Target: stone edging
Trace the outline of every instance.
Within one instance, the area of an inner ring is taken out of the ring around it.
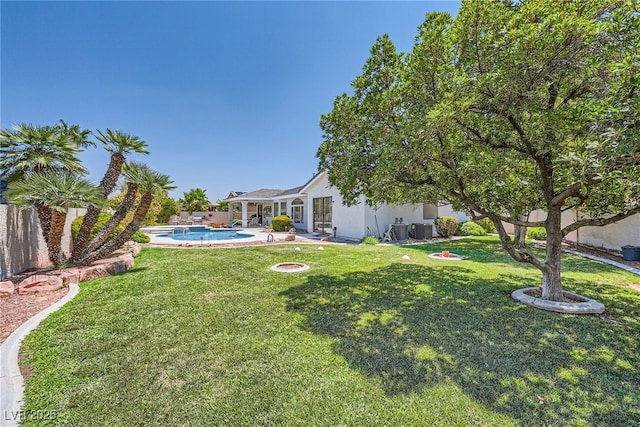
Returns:
[[[18,354],[22,340],[34,329],[49,315],[61,307],[76,296],[80,290],[77,282],[73,282],[69,284],[69,291],[62,299],[32,317],[24,323],[9,336],[0,346],[0,387],[3,391],[0,400],[0,406],[2,410],[0,422],[1,426],[17,426],[20,418],[19,416],[22,403],[24,387],[23,381],[18,362]]]
[[[549,311],[570,314],[602,314],[605,310],[605,306],[601,303],[577,294],[566,291],[563,291],[564,294],[580,301],[573,303],[550,301],[530,296],[525,293],[527,291],[539,290],[539,287],[530,287],[516,290],[511,293],[511,297],[515,300],[528,306]]]
[[[307,265],[302,263],[294,262],[284,262],[274,265],[270,268],[272,271],[279,272],[289,273],[300,272],[305,271],[311,268]],[[295,265],[295,267],[291,266]]]

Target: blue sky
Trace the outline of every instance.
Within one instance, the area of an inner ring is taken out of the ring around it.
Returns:
[[[1,36],[0,127],[9,129],[14,123],[53,124],[61,119],[94,131],[109,128],[133,134],[148,142],[151,155],[131,157],[171,177],[179,188],[170,194],[177,199],[191,188],[205,188],[211,201],[226,197],[229,191],[250,191],[261,188],[288,188],[304,184],[317,170],[316,150],[322,142],[320,115],[331,111],[334,97],[350,90],[350,82],[359,75],[377,36],[387,33],[400,51],[409,51],[426,11],[448,11],[454,15],[460,4],[456,1],[372,2],[223,2],[211,1],[189,2],[114,2],[34,2],[0,1]],[[102,148],[88,149],[82,157],[93,181],[98,182],[106,169],[108,155]]]

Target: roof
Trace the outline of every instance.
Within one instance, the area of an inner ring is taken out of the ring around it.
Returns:
[[[275,197],[284,191],[280,189],[261,189],[249,192],[244,192],[235,197],[231,197],[226,200],[234,200],[263,199],[271,199]]]
[[[309,185],[320,177],[325,172],[321,172],[316,174],[312,177],[303,185],[287,189],[261,189],[249,192],[230,192],[229,196],[225,201],[262,200],[270,200],[276,198],[294,195],[302,193]]]
[[[293,188],[281,191],[282,192],[275,197],[278,197],[285,196],[289,195],[298,194],[303,187],[304,186],[299,186]]]

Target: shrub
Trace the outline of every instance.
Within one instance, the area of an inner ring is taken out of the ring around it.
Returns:
[[[461,224],[458,230],[458,234],[464,236],[483,236],[487,234],[484,228],[478,224],[474,222],[466,222]]]
[[[150,237],[138,230],[132,235],[131,240],[137,243],[149,243],[150,241]]]
[[[362,238],[360,242],[361,244],[372,245],[376,245],[380,242],[379,241],[376,237],[371,236],[367,236],[363,238]]]
[[[526,235],[527,239],[541,240],[546,241],[547,237],[546,229],[543,227],[534,227],[528,229]]]
[[[293,223],[291,218],[286,215],[281,215],[279,216],[273,217],[271,225],[273,230],[276,231],[287,231],[291,228]]]
[[[455,232],[458,226],[458,222],[457,218],[449,216],[444,216],[436,218],[435,223],[436,230],[438,234],[442,237],[448,237],[454,235]]]
[[[105,212],[101,212],[96,223],[91,232],[90,236],[90,240],[94,238],[97,234],[104,226],[112,216],[111,214]],[[85,216],[80,216],[75,219],[72,223],[71,228],[72,237],[75,239],[79,232],[81,226]],[[112,239],[124,230],[124,226],[120,223],[110,235],[107,240]]]
[[[493,234],[497,232],[496,228],[492,221],[488,218],[482,218],[482,219],[474,221],[475,223],[479,225],[484,229],[486,233]]]

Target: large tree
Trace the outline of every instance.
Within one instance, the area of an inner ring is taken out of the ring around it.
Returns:
[[[110,161],[104,176],[99,184],[102,191],[102,199],[105,200],[114,189],[119,178],[124,164],[126,155],[132,153],[148,154],[147,147],[147,143],[136,136],[131,135],[124,132],[107,129],[104,134],[99,130],[96,137],[103,145],[106,150],[111,153]],[[90,205],[85,215],[80,229],[74,241],[74,248],[71,257],[74,262],[80,259],[87,246],[90,234],[98,219],[101,209],[98,205]]]
[[[550,2],[546,0],[526,0],[521,2],[464,0],[455,20],[445,13],[430,13],[419,28],[413,51],[401,55],[387,36],[379,37],[361,74],[353,82],[353,95],[343,94],[335,99],[333,110],[320,118],[325,139],[318,152],[321,169],[327,169],[330,182],[339,188],[347,203],[356,203],[363,194],[371,204],[446,200],[476,216],[489,217],[495,225],[504,248],[515,260],[533,265],[542,272],[542,299],[563,301],[561,278],[561,239],[581,227],[610,224],[640,212],[640,105],[639,101],[640,35],[639,15],[630,1]],[[517,248],[503,225],[547,228],[546,256],[542,260],[525,248]],[[527,214],[537,209],[546,211],[545,221],[526,221]],[[563,223],[563,212],[578,210],[580,217]]]

